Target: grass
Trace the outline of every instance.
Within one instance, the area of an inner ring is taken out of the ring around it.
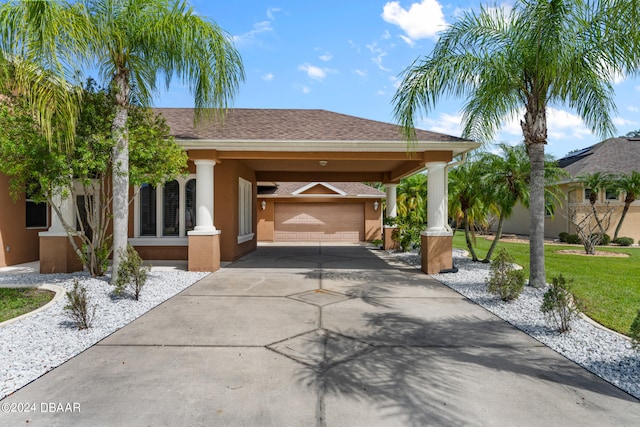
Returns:
[[[559,250],[574,249],[583,249],[578,245],[545,245],[545,262],[547,282],[552,278],[561,274],[569,280],[573,279],[573,293],[583,305],[582,311],[595,321],[618,332],[628,335],[630,327],[640,308],[640,248],[598,247],[598,251],[625,253],[630,257],[604,257],[557,254]],[[525,270],[525,278],[529,273],[529,247],[527,243],[501,242],[497,245],[506,249]],[[482,260],[492,242],[478,236],[475,247],[478,252],[478,257]],[[458,231],[454,237],[454,247],[466,249],[464,234]]]
[[[47,290],[43,290],[35,288],[0,288],[0,323],[34,310],[48,303],[55,295],[55,293]]]

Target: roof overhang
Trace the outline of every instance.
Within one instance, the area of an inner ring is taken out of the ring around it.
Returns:
[[[296,141],[286,140],[256,140],[252,141],[236,140],[176,139],[177,143],[189,152],[189,159],[211,159],[221,163],[228,159],[241,161],[256,172],[256,179],[260,181],[347,181],[397,183],[403,178],[424,170],[428,162],[450,162],[454,157],[481,146],[474,141],[419,141],[408,143],[396,141],[337,141],[315,140]]]

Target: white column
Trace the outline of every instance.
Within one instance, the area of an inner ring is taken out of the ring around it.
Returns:
[[[385,184],[386,190],[386,217],[393,218],[397,217],[397,184]]]
[[[216,162],[212,160],[194,160],[196,167],[196,225],[194,230],[188,234],[206,234],[217,231],[214,225],[214,167]]]
[[[63,219],[69,225],[75,229],[75,216],[73,199],[70,192],[63,198],[63,190],[55,192],[52,197],[52,201],[59,209]],[[51,210],[51,225],[48,231],[49,234],[66,235],[67,233],[60,218],[53,207]]]
[[[446,168],[447,162],[434,162],[426,164],[428,172],[428,190],[427,213],[427,233],[448,233],[449,229],[447,226],[447,216],[446,193],[447,193]]]

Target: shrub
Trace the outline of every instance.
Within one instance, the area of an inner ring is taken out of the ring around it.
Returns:
[[[79,330],[90,328],[94,318],[96,308],[95,304],[91,309],[89,306],[89,299],[86,292],[86,288],[79,283],[78,279],[74,279],[74,285],[73,290],[66,293],[67,303],[64,308],[66,313],[76,324]]]
[[[599,242],[597,238],[599,234],[600,233],[595,233],[591,235],[591,241],[594,242],[598,242],[595,244],[600,245],[608,245],[611,243],[611,239],[609,235],[607,234],[602,234],[600,237]]]
[[[559,240],[559,241],[565,243],[567,242],[567,236],[570,234],[566,232],[562,232],[558,234]]]
[[[525,280],[523,271],[515,268],[515,259],[502,247],[491,265],[489,278],[487,280],[488,292],[492,294],[497,295],[504,301],[510,301],[518,298],[524,287]]]
[[[552,284],[544,294],[541,309],[548,321],[557,329],[562,333],[570,330],[572,319],[577,315],[578,311],[573,297],[570,292],[571,285],[571,281],[567,282],[561,273],[558,277],[552,277]]]
[[[634,239],[629,237],[619,237],[617,238],[612,240],[612,243],[617,244],[621,246],[629,246],[633,245],[634,241]]]
[[[571,244],[581,244],[581,242],[580,237],[576,234],[568,234],[566,237],[566,243]]]
[[[640,349],[640,310],[639,310],[632,324],[629,332],[629,336],[631,337],[633,343],[633,347],[636,349]]]
[[[118,269],[117,279],[115,285],[116,286],[115,293],[118,295],[123,295],[126,289],[129,288],[135,300],[139,300],[140,293],[146,282],[147,276],[150,269],[149,267],[142,267],[142,259],[134,248],[128,244],[125,250],[121,251],[121,255],[122,259]]]

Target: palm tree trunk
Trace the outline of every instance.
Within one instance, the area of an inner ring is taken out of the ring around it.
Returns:
[[[596,223],[601,234],[605,234],[605,231],[602,224],[597,212],[596,208],[595,203],[591,203],[592,210]]]
[[[472,257],[472,261],[478,261],[478,259],[474,249],[472,243],[470,236],[470,228],[468,218],[468,210],[464,208],[463,212],[464,218],[464,226],[466,243],[470,253]]]
[[[113,159],[112,186],[113,198],[112,202],[113,212],[113,250],[112,283],[116,282],[118,269],[121,261],[121,255],[126,249],[128,234],[128,204],[129,182],[129,162],[127,125],[128,115],[128,103],[130,87],[125,73],[117,73],[114,79],[117,90],[116,97],[117,109],[112,126],[112,130],[115,141],[113,148]]]
[[[486,255],[484,260],[482,262],[488,263],[491,259],[493,253],[500,239],[502,234],[505,218],[501,211],[498,225],[494,239]]]
[[[544,143],[537,142],[528,145],[528,150],[531,167],[530,194],[530,270],[529,285],[538,288],[546,286],[545,266],[544,257],[544,234],[545,204],[544,189],[545,185],[544,172]]]
[[[623,222],[630,207],[630,203],[625,202],[625,204],[619,221],[616,227],[613,238],[614,240],[618,238],[619,233]]]

